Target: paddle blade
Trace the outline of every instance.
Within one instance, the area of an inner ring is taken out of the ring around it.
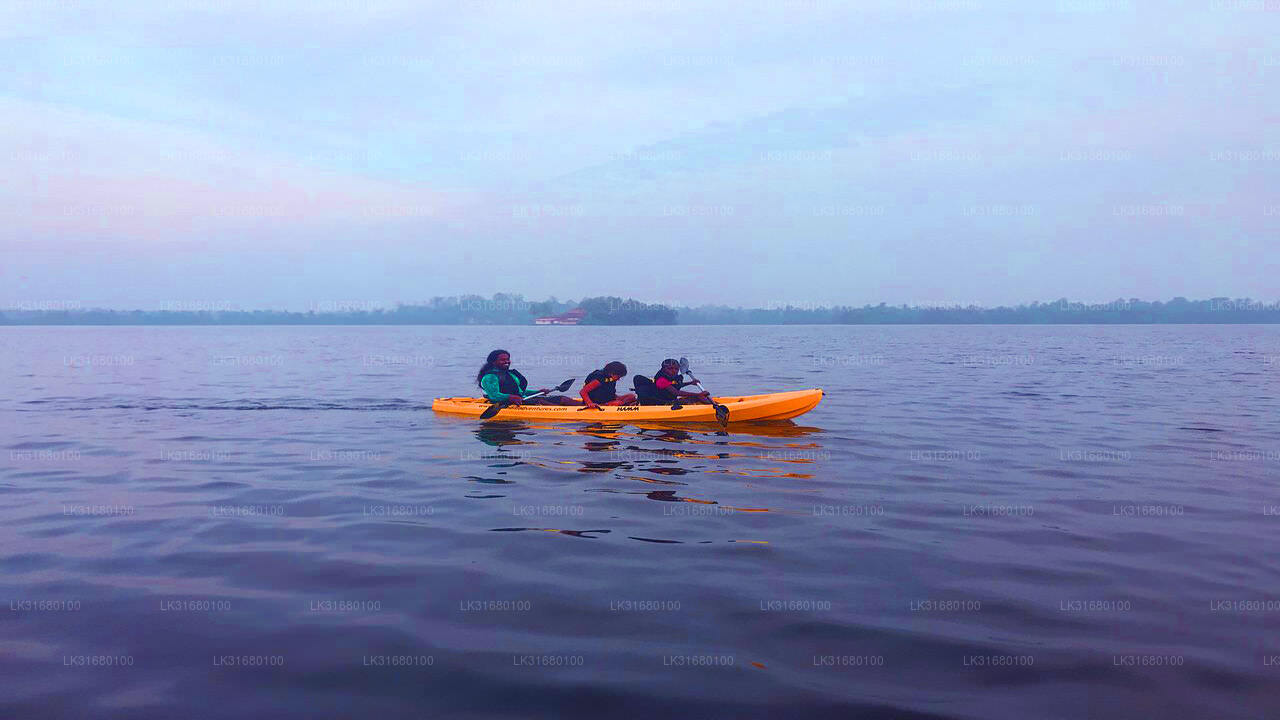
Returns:
[[[498,412],[510,403],[503,403],[499,404],[495,403],[483,411],[480,416],[480,419],[488,419],[494,417]]]
[[[571,387],[576,378],[570,378],[554,388],[556,392],[565,392],[570,387]]]
[[[717,420],[723,427],[727,426],[729,415],[729,411],[727,407],[719,404],[715,404],[714,407]]]
[[[690,373],[690,365],[688,359],[682,356],[679,360],[679,365],[681,373]]]

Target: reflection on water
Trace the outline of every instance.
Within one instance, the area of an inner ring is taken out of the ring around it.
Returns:
[[[494,421],[481,424],[475,431],[476,437],[484,444],[497,447],[522,443],[518,436],[519,431],[527,429],[526,424],[516,421]]]
[[[518,527],[511,527],[509,528],[493,528],[492,532],[509,532],[538,531],[556,533],[576,537],[594,539],[593,533],[600,534],[606,534],[612,532],[608,529],[586,530],[569,530],[550,528]]]
[[[716,496],[709,481],[717,477],[778,478],[803,481],[815,477],[812,472],[797,472],[797,465],[817,470],[830,455],[819,441],[824,431],[788,421],[752,424],[735,424],[726,429],[716,424],[566,424],[503,420],[481,423],[470,431],[489,450],[474,457],[489,469],[504,468],[499,477],[464,474],[461,480],[489,485],[519,485],[524,471],[532,481],[547,473],[573,472],[592,476],[597,482],[577,490],[583,493],[628,496],[660,503],[684,503],[704,507],[703,514],[717,515],[777,513],[805,515],[807,511],[798,508],[770,507],[765,499],[779,500],[776,492],[753,492],[753,485],[743,484],[749,504],[739,494],[731,501]],[[592,539],[611,530],[528,527],[491,528],[503,532],[538,530]],[[529,483],[548,491],[548,502],[564,504],[563,487]],[[684,539],[626,536],[630,539],[652,543],[684,543]],[[464,496],[473,499],[506,499],[507,494],[478,494],[472,488]],[[713,540],[687,540],[709,544]],[[667,486],[661,490],[642,486]]]

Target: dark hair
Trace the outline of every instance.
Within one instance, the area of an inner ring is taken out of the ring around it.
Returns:
[[[489,353],[484,364],[479,371],[476,377],[476,383],[479,386],[483,377],[494,370],[494,364],[497,358],[502,354],[511,355],[508,351],[501,349],[496,349]]]
[[[622,377],[627,374],[627,369],[626,365],[618,361],[612,361],[604,366],[603,371],[608,375]]]
[[[665,366],[669,364],[679,366],[679,362],[676,360],[671,358],[667,358],[662,361],[661,365]]]

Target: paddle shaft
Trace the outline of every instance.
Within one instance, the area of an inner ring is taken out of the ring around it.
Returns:
[[[699,392],[707,392],[697,379],[693,377],[690,372],[689,376],[693,385],[698,388]],[[722,407],[712,398],[708,395],[708,399],[713,406],[717,406]]]
[[[555,388],[536,392],[521,398],[521,401],[545,395],[553,391],[562,392],[568,388],[572,383],[574,379],[570,379]],[[481,419],[487,419],[492,417],[502,410],[514,404],[510,399],[502,403],[493,405],[480,415]]]
[[[708,399],[716,412],[717,419],[722,425],[726,425],[729,412],[726,407],[716,402],[705,389],[691,372],[687,360],[681,358],[681,370],[687,373],[693,385],[698,388],[701,392],[708,394]]]

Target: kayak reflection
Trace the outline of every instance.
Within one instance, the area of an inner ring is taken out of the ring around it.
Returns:
[[[767,543],[771,515],[812,515],[812,504],[803,505],[815,490],[811,483],[830,456],[821,443],[823,429],[786,422],[731,425],[727,430],[715,424],[601,423],[571,425],[523,420],[484,423],[458,421],[458,427],[484,445],[485,450],[464,454],[462,471],[453,476],[465,485],[459,491],[468,498],[489,503],[509,521],[492,523],[487,529],[504,532],[535,531],[573,537],[667,543],[738,542]],[[541,522],[510,523],[511,514],[536,516]],[[566,513],[558,522],[541,514]],[[643,532],[633,532],[647,524],[660,526]],[[503,493],[476,493],[480,487]],[[626,497],[645,501],[633,506]],[[761,521],[744,525],[751,516]]]
[[[473,431],[478,440],[488,445],[498,447],[522,443],[517,434],[529,434],[529,428],[525,423],[517,421],[486,422]]]

